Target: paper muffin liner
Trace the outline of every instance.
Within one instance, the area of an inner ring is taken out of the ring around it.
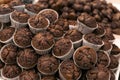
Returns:
[[[3,23],[1,23],[1,25],[0,32],[3,28]]]
[[[16,28],[13,34],[8,40],[4,41],[0,40],[1,43],[12,43],[14,34],[15,34],[16,30]]]
[[[76,49],[82,45],[82,39],[79,40],[74,42],[73,43],[75,49]]]
[[[25,7],[25,5],[20,5],[18,6],[14,6],[13,8],[18,11],[24,11]]]
[[[27,22],[25,23],[21,23],[17,21],[15,21],[12,17],[12,12],[10,15],[11,25],[16,28],[24,27],[27,26]]]
[[[56,12],[57,18],[53,23],[57,22],[59,17],[59,14],[57,13],[58,12],[52,9],[44,9],[42,10],[37,14],[39,15],[43,12],[47,10],[53,11],[55,14]]]
[[[34,47],[32,42],[31,41],[31,45],[36,52],[37,54],[41,55],[46,54],[50,52],[54,45],[54,44],[49,48],[48,49],[40,50]]]
[[[29,67],[23,67],[19,62],[17,57],[17,60],[16,60],[19,67],[21,67],[23,69],[31,69],[36,66],[37,63]]]
[[[77,21],[78,25],[79,25],[78,29],[81,33],[86,34],[90,33],[95,30],[98,26],[97,24],[95,28],[91,28],[84,24],[78,20]]]
[[[61,69],[60,66],[61,66],[63,62],[61,64],[60,62],[59,69],[59,75],[61,80],[68,80],[66,79],[65,78],[62,74],[60,70]],[[79,77],[75,80],[79,80],[82,74],[81,70],[80,73]]]
[[[1,76],[3,79],[4,80],[19,80],[19,76],[18,76],[14,78],[8,78],[3,75],[3,68],[1,71]]]
[[[72,45],[71,49],[64,55],[62,56],[56,56],[52,50],[52,55],[55,57],[60,59],[63,60],[71,58],[74,52],[74,47],[72,42],[71,40]]]
[[[73,55],[73,59],[74,63],[77,67],[81,67],[79,65],[78,66],[75,60],[75,55],[77,51],[78,51],[80,47],[76,49]],[[95,63],[97,63],[97,59],[96,59]],[[95,66],[97,64],[92,65]],[[87,69],[85,68],[84,68],[82,69]],[[97,58],[97,54],[96,57]]]
[[[75,29],[78,30],[78,26],[80,25],[69,25],[69,27],[70,31],[71,29]]]
[[[32,33],[36,34],[37,33],[45,30],[49,27],[50,23],[50,22],[46,17],[47,22],[48,20],[48,25],[44,28],[35,28],[30,25],[30,19],[28,19],[28,24],[30,29]]]
[[[26,9],[24,11],[31,16],[33,16],[37,14]]]
[[[85,41],[85,37],[84,39],[85,35],[83,35],[83,44],[84,46],[88,46],[95,49],[96,51],[100,49],[104,44],[103,40],[101,45],[99,45],[91,43],[86,40]]]
[[[0,15],[0,22],[5,23],[11,22],[10,21],[10,14],[12,13],[10,13],[6,14]]]

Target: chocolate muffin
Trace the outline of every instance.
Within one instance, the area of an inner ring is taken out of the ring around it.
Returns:
[[[56,80],[58,79],[54,76],[44,76],[40,79],[43,80]]]
[[[45,55],[41,56],[38,60],[37,67],[38,71],[45,75],[51,75],[56,73],[58,69],[59,63],[58,59],[57,59],[54,57],[50,55]]]
[[[68,55],[72,55],[74,53],[71,53],[71,51],[73,47],[73,46],[70,40],[65,38],[62,38],[58,40],[55,44],[53,48],[53,55],[58,58],[61,58]],[[67,58],[67,57],[66,56],[66,58]]]
[[[79,78],[80,78],[82,73],[81,73],[80,69],[76,66],[72,60],[68,60],[64,61],[60,64],[59,71],[60,78],[63,80],[79,80]]]
[[[113,47],[110,54],[113,55],[119,55],[120,53],[120,48],[117,47],[119,46],[117,46],[114,44],[112,45]]]
[[[37,72],[33,69],[29,70],[24,70],[19,76],[19,80],[40,80],[40,78],[38,72]]]
[[[84,23],[86,25],[91,28],[95,28],[97,26],[95,18],[86,13],[82,13],[78,18],[78,21]]]
[[[7,79],[14,79],[18,77],[21,73],[22,72],[21,68],[16,65],[10,65],[6,64],[4,68],[2,69],[1,74],[2,78]]]
[[[12,19],[20,23],[27,23],[27,22],[30,17],[31,16],[27,14],[27,13],[19,11],[14,11],[11,15]]]
[[[11,6],[18,6],[24,4],[20,1],[22,0],[13,0],[8,4]]]
[[[110,59],[111,61],[109,66],[108,67],[108,68],[113,70],[117,68],[119,64],[119,62],[117,58],[115,57],[116,56],[110,55]]]
[[[97,61],[97,55],[96,51],[92,48],[85,46],[81,46],[83,47],[78,48],[74,53],[73,57],[75,64],[81,68],[82,69],[89,69],[94,67]]]
[[[50,25],[47,29],[47,31],[51,33],[55,38],[59,38],[63,36],[64,33],[63,28],[62,26],[58,25]]]
[[[15,32],[15,28],[9,27],[5,27],[4,29],[0,31],[0,41],[4,43],[5,41],[5,43],[10,40]]]
[[[69,30],[65,33],[64,37],[69,39],[73,42],[75,42],[82,39],[82,33],[74,29],[70,30]]]
[[[55,10],[51,9],[43,9],[43,10],[39,12],[39,15],[43,16],[49,19],[51,23],[53,23],[57,21],[59,16],[57,12]]]
[[[3,68],[5,64],[0,60],[0,69],[2,69]]]
[[[110,80],[110,71],[106,68],[101,68],[95,67],[97,68],[94,68],[88,71],[86,75],[87,76],[87,80]]]
[[[34,67],[37,63],[38,57],[34,50],[30,48],[29,48],[19,51],[19,56],[18,54],[17,61],[18,65],[22,68],[29,69]]]
[[[15,44],[19,47],[23,48],[27,47],[31,45],[31,41],[33,36],[32,32],[27,28],[26,27],[22,27],[18,29],[15,34],[13,40]]]
[[[102,50],[107,51],[111,49],[112,49],[112,44],[108,41],[104,41],[104,44],[101,48]]]
[[[42,28],[47,28],[49,24],[49,22],[47,18],[40,16],[34,16],[29,19],[30,26],[34,28],[39,28],[37,29]]]
[[[90,33],[92,34],[86,34],[84,37],[84,39],[91,43],[98,45],[102,45],[103,43],[102,44],[102,39],[101,38],[96,36],[97,35]]]
[[[14,9],[10,6],[7,4],[1,4],[0,7],[0,15],[8,14],[9,13],[13,12]]]
[[[54,44],[54,39],[52,35],[48,32],[44,33],[41,32],[41,33],[36,34],[33,38],[31,44],[32,42],[32,46],[36,48],[36,49],[43,50],[47,49],[53,46]]]
[[[107,53],[103,51],[97,51],[97,66],[108,67],[110,63],[110,59],[108,53]]]
[[[16,63],[16,58],[18,54],[17,52],[18,48],[13,44],[7,44],[2,47],[0,56],[2,61],[5,63],[9,64],[13,64]]]

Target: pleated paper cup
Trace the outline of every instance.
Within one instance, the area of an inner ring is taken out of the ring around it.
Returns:
[[[47,22],[48,20],[48,25],[46,27],[42,28],[35,28],[30,25],[30,19],[28,19],[28,23],[29,27],[33,34],[34,33],[35,34],[39,32],[44,31],[49,27],[50,23],[50,22],[46,17]]]
[[[88,46],[95,49],[97,52],[104,44],[103,40],[102,43],[103,44],[99,45],[91,43],[86,40],[85,41],[85,37],[84,39],[85,35],[83,35],[83,44],[84,46]]]
[[[95,28],[91,28],[84,24],[78,20],[77,21],[78,25],[78,29],[81,33],[86,34],[93,32],[98,26],[97,24]]]
[[[17,5],[19,6],[14,6],[13,8],[18,11],[24,11],[25,7],[25,5]]]
[[[57,58],[63,60],[68,59],[72,57],[74,52],[74,47],[72,42],[71,40],[72,45],[71,49],[65,54],[62,56],[56,56],[52,50],[52,55]]]
[[[10,13],[6,14],[0,15],[0,22],[5,23],[11,22],[10,21],[10,14],[12,13]]]
[[[61,66],[63,62],[59,65],[59,72],[60,80],[68,80],[66,79],[65,78],[61,72],[61,70],[60,72]],[[80,74],[79,77],[75,80],[79,80],[82,74],[82,72],[80,70]]]
[[[32,12],[27,9],[24,10],[24,11],[31,16],[33,16],[37,14],[33,12]]]
[[[74,29],[78,30],[79,26],[78,28],[79,25],[69,25],[69,29],[72,30],[70,29]]]
[[[3,23],[0,23],[1,24],[0,28],[0,32],[3,28]]]
[[[11,23],[13,27],[18,28],[27,26],[27,22],[25,23],[21,23],[17,21],[16,21],[12,18],[12,14],[11,12],[10,17]]]

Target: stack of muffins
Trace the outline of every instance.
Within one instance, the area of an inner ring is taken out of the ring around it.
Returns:
[[[107,3],[103,0],[45,0],[40,0],[35,4],[25,4],[18,0],[13,0],[9,3],[0,5],[0,69],[1,77],[5,80],[115,80],[115,72],[117,71],[119,63],[118,61],[118,57],[120,54],[120,49],[113,43],[115,39],[113,33],[120,35],[119,33],[120,27],[120,13],[111,3]]]

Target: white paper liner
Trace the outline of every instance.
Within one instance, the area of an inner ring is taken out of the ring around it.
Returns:
[[[30,25],[30,19],[28,19],[28,24],[30,29],[32,33],[36,34],[37,33],[45,30],[49,27],[50,23],[50,22],[46,17],[47,22],[48,20],[48,25],[46,27],[42,28],[35,28]]]
[[[80,25],[69,25],[69,27],[70,31],[71,29],[75,29],[78,30],[78,26]]]
[[[16,28],[24,27],[27,26],[27,21],[26,23],[22,23],[15,21],[12,17],[12,12],[10,15],[11,25]]]
[[[106,34],[106,30],[105,29],[103,34],[97,35],[98,37],[102,37]]]
[[[55,57],[60,59],[63,60],[71,58],[74,52],[74,47],[72,42],[71,40],[72,45],[71,49],[64,55],[62,56],[56,56],[52,50],[52,55]]]
[[[31,69],[36,66],[37,63],[33,65],[30,67],[25,67],[20,64],[18,60],[18,59],[17,57],[17,62],[18,66],[22,68],[23,69]]]
[[[24,11],[31,16],[33,16],[37,14],[26,9]]]
[[[5,23],[11,22],[10,21],[10,14],[12,13],[10,13],[6,14],[0,15],[0,22]]]
[[[1,76],[3,79],[4,80],[18,80],[19,78],[19,76],[18,76],[14,78],[9,78],[5,77],[2,73],[3,73],[3,68],[1,71]]]
[[[88,46],[95,49],[97,52],[104,44],[103,40],[101,45],[99,45],[91,43],[84,39],[85,35],[83,35],[83,46]]]
[[[40,50],[34,47],[32,42],[31,40],[31,45],[36,52],[37,54],[41,55],[46,54],[50,52],[54,45],[54,44],[49,48],[44,50]]]
[[[86,34],[90,33],[98,27],[98,26],[97,24],[95,28],[91,28],[81,22],[77,19],[77,22],[79,26],[78,29],[81,33]]]
[[[8,40],[4,41],[0,40],[1,43],[11,43],[13,39],[13,37],[16,31],[16,28],[13,34]]]
[[[0,32],[3,28],[3,23],[1,23],[1,25]]]
[[[53,22],[52,23],[54,23],[57,22],[58,18],[59,18],[59,14],[57,13],[58,12],[52,9],[44,9],[39,12],[38,15],[39,15],[45,11],[47,11],[47,10],[53,11],[54,13],[56,13],[57,16],[57,19]],[[51,22],[50,23],[51,23]]]
[[[14,6],[13,8],[18,11],[24,11],[25,7],[25,5],[20,5],[18,6]]]
[[[59,69],[59,75],[61,80],[68,80],[66,79],[65,78],[62,74],[60,70],[62,68],[60,68],[63,62],[61,64],[60,62]],[[81,70],[80,73],[79,77],[75,80],[79,80],[82,74]]]

